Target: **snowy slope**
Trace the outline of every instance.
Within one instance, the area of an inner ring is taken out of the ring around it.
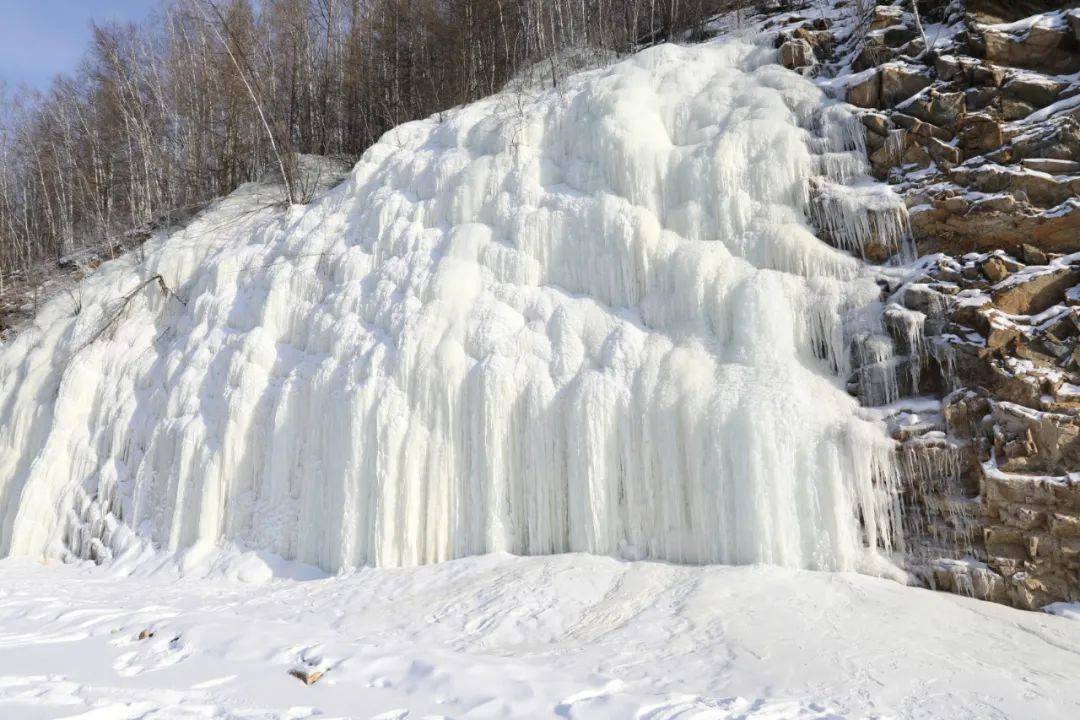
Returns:
[[[1069,720],[1080,714],[1080,622],[937,593],[862,575],[800,571],[769,567],[691,567],[577,555],[530,558],[491,555],[414,568],[368,568],[339,577],[255,586],[155,572],[146,578],[90,566],[43,566],[22,558],[0,560],[0,717],[9,720],[76,718],[82,720],[274,720],[309,718],[457,718],[664,720],[791,720],[884,717],[954,720],[998,718]],[[308,687],[286,673],[300,666],[327,672]]]
[[[842,247],[897,233],[903,212],[879,192],[843,193],[863,167],[852,120],[808,81],[780,68],[766,38],[653,48],[605,69],[577,75],[555,90],[517,90],[390,132],[363,156],[348,181],[309,207],[270,208],[256,186],[243,189],[179,233],[150,241],[145,252],[107,265],[80,287],[81,312],[60,297],[0,357],[0,554],[73,553],[102,560],[147,539],[164,549],[228,542],[335,569],[365,564],[410,565],[499,550],[525,554],[584,551],[695,562],[766,562],[809,568],[869,569],[865,545],[889,547],[896,534],[887,439],[878,425],[862,419],[836,377],[848,367],[844,315],[878,298],[878,289],[860,261],[817,240],[808,224],[810,179],[825,178],[832,235]],[[859,198],[871,198],[879,218],[872,222]]]

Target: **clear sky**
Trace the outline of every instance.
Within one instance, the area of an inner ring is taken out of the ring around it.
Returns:
[[[90,37],[91,21],[103,22],[116,20],[139,21],[148,15],[158,4],[158,0],[0,0],[0,77],[12,91],[22,84],[43,90],[47,89],[54,75],[75,69],[85,50]]]

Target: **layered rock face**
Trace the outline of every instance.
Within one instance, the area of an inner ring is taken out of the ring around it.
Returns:
[[[781,53],[784,63],[804,73],[822,73],[850,103],[865,109],[866,149],[876,178],[890,182],[907,201],[914,254],[922,258],[911,271],[883,269],[883,310],[888,337],[868,337],[849,387],[866,404],[881,407],[899,444],[899,462],[906,484],[908,553],[911,569],[931,586],[1034,609],[1058,600],[1080,601],[1080,251],[1080,10],[1059,2],[971,0],[965,3],[918,2],[919,18],[908,1],[875,7],[854,30],[816,38],[816,55],[809,61],[791,48]],[[805,42],[817,28],[808,21],[799,29],[782,32],[782,48]],[[867,247],[866,257],[883,262],[894,255],[891,248]]]

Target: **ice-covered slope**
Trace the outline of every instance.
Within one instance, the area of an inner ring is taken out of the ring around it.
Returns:
[[[830,569],[864,568],[868,547],[889,547],[895,532],[888,443],[879,427],[861,419],[837,377],[848,365],[844,315],[877,299],[878,289],[860,261],[817,240],[810,226],[810,179],[828,177],[829,231],[842,247],[894,233],[880,193],[841,191],[861,169],[850,119],[811,83],[775,64],[776,52],[763,41],[729,40],[692,47],[658,46],[608,68],[575,76],[555,90],[517,89],[436,118],[396,128],[366,153],[346,182],[309,207],[269,208],[254,186],[243,189],[179,233],[151,241],[143,254],[108,264],[82,285],[77,300],[58,298],[0,356],[0,555],[66,551],[103,558],[143,537],[166,549],[227,541],[334,569],[355,564],[417,564],[490,551],[532,554],[578,550],[690,561],[757,562]],[[862,198],[874,199],[879,213],[867,216]]]

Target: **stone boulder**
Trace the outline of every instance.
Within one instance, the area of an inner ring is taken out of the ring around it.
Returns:
[[[1032,315],[1037,314],[1064,300],[1065,291],[1075,285],[1080,278],[1076,269],[1069,267],[1049,269],[1044,272],[1015,274],[993,288],[992,297],[994,307],[1010,315]]]
[[[780,48],[781,63],[788,69],[797,70],[814,66],[816,63],[813,48],[807,40],[799,39],[795,39],[783,43]]]
[[[966,100],[963,92],[940,92],[933,87],[916,95],[898,106],[898,110],[940,127],[952,127],[957,124],[966,112]]]
[[[1047,158],[1029,158],[1021,161],[1021,166],[1026,169],[1049,174],[1075,174],[1080,173],[1080,162],[1071,160],[1066,160]]]
[[[965,7],[969,21],[982,24],[996,24],[1014,22],[1041,13],[1060,10],[1062,6],[1061,0],[966,0]]]
[[[1025,205],[1019,205],[1007,212],[969,212],[970,206],[963,198],[944,197],[910,209],[910,222],[913,236],[920,254],[944,251],[957,256],[972,251],[1003,249],[1016,253],[1024,243],[1033,245],[1046,252],[1066,253],[1080,251],[1080,203],[1071,202],[1045,213]]]
[[[1026,103],[1036,108],[1043,108],[1055,102],[1062,91],[1066,87],[1066,83],[1042,75],[1026,72],[1013,75],[1002,87],[1002,91],[1006,96]]]
[[[1031,23],[1020,22],[1006,25],[992,25],[984,28],[985,57],[989,62],[1011,66],[1029,68],[1053,74],[1067,74],[1080,71],[1080,54],[1076,50],[1077,38],[1064,15],[1047,15]]]
[[[1076,195],[1067,179],[1060,179],[1045,173],[1004,166],[993,163],[987,163],[974,167],[965,166],[954,170],[950,173],[950,179],[955,183],[985,193],[994,193],[1009,192],[1015,196],[1022,192],[1031,203],[1042,208],[1055,207]]]
[[[897,25],[903,25],[904,12],[902,7],[891,5],[879,5],[874,7],[873,14],[869,26],[869,31],[873,32]]]
[[[881,104],[885,107],[894,107],[899,103],[906,100],[927,87],[932,83],[932,79],[921,67],[906,63],[894,62],[883,65],[879,68],[881,87]]]
[[[958,146],[967,158],[977,156],[998,148],[1003,144],[1004,139],[1000,123],[988,114],[982,113],[976,113],[965,116],[961,121],[958,136]]]
[[[874,109],[881,107],[881,81],[877,70],[869,70],[852,77],[846,91],[846,102],[861,108]]]

